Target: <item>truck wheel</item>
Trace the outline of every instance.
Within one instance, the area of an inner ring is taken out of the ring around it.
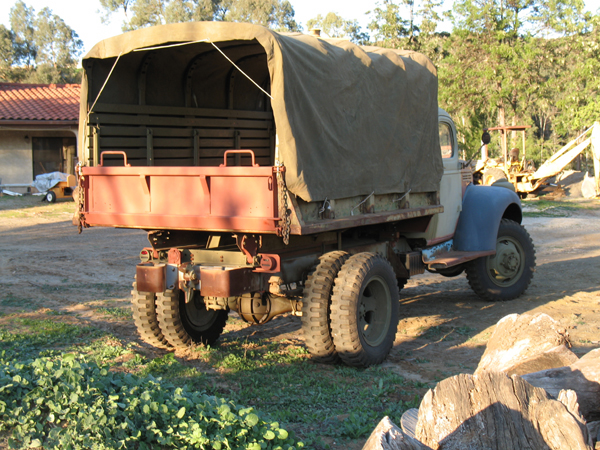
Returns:
[[[458,276],[464,272],[465,268],[463,264],[451,267],[442,269],[437,269],[433,272],[449,278]]]
[[[305,344],[315,361],[323,363],[333,363],[339,360],[333,341],[331,333],[331,296],[335,280],[342,266],[349,256],[345,251],[334,251],[321,256],[318,263],[312,270],[307,279],[303,293],[302,324],[305,340]]]
[[[157,319],[155,301],[155,293],[141,292],[137,290],[137,284],[133,282],[132,299],[133,319],[142,340],[151,345],[160,348],[166,348],[168,343],[161,331]]]
[[[45,195],[45,199],[48,203],[52,203],[56,202],[57,196],[55,192],[53,191],[48,191]]]
[[[498,181],[503,180],[507,181],[507,177],[503,170],[495,167],[491,167],[493,168],[488,168],[483,171],[482,180],[482,184],[489,186]]]
[[[514,299],[522,294],[530,284],[535,268],[536,259],[534,245],[526,229],[518,223],[508,219],[502,219],[499,228],[496,246],[496,255],[483,257],[467,263],[466,271],[468,282],[475,293],[486,300],[493,301],[502,301]]]
[[[395,274],[390,264],[379,255],[364,252],[354,255],[345,262],[335,282],[331,305],[331,325],[334,344],[341,359],[347,364],[353,366],[368,366],[381,363],[389,353],[394,342],[399,320],[399,292]]]
[[[192,300],[186,304],[184,292],[168,290],[163,293],[158,293],[156,302],[158,323],[163,334],[168,343],[174,347],[184,347],[194,343],[212,345],[222,333],[228,317],[228,310],[208,310],[198,292],[194,291]]]

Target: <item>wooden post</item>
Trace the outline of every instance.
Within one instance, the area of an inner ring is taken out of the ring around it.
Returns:
[[[199,154],[200,140],[199,133],[198,129],[194,129],[193,132],[193,160],[194,160],[193,164],[194,166],[198,166],[200,165],[199,160]]]
[[[152,128],[147,128],[147,166],[153,166],[154,164],[153,137],[153,132]]]
[[[99,144],[99,128],[96,126],[92,126],[93,140],[93,158],[92,156],[93,161],[93,165],[94,167],[98,165],[99,163],[99,157],[100,153]]]

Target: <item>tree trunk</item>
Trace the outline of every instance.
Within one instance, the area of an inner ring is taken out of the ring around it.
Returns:
[[[362,450],[431,450],[430,448],[422,444],[412,437],[408,436],[400,429],[386,416],[380,422],[374,430],[365,444]]]
[[[576,362],[569,366],[550,369],[523,375],[523,379],[533,385],[544,389],[552,396],[557,398],[561,390],[570,389],[576,392],[579,405],[580,411],[586,421],[590,422],[600,420],[600,349],[596,349],[588,353]]]
[[[528,315],[511,314],[500,320],[487,344],[486,349],[475,372],[491,371],[504,372],[509,376],[514,375],[519,375],[572,364],[578,360],[577,356],[567,348],[569,344],[567,332],[561,327],[559,323],[546,314]]]
[[[427,392],[420,406],[415,438],[433,449],[450,450],[479,449],[511,450],[516,449],[589,450],[587,429],[580,419],[572,415],[564,404],[550,398],[543,389],[534,387],[517,376],[510,378],[501,373],[485,372],[477,375],[458,375],[442,381],[434,389]]]

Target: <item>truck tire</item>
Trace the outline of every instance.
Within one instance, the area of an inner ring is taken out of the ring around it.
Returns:
[[[137,290],[137,284],[133,282],[132,299],[133,318],[139,334],[143,341],[155,347],[162,348],[168,347],[168,343],[161,331],[157,319],[155,301],[155,293],[141,292]]]
[[[392,347],[395,337],[399,320],[399,293],[396,276],[390,264],[379,255],[365,252],[354,255],[348,259],[342,267],[335,282],[331,305],[331,319],[332,335],[336,350],[343,362],[351,366],[368,366],[381,363],[385,359]]]
[[[349,256],[345,251],[334,251],[321,256],[309,275],[306,282],[303,295],[302,320],[302,326],[305,344],[315,361],[323,363],[336,363],[339,359],[333,341],[331,331],[331,297],[335,280],[342,266]]]
[[[496,255],[479,258],[466,264],[466,273],[469,284],[475,293],[485,300],[492,301],[504,301],[513,299],[521,295],[528,287],[534,274],[536,261],[534,245],[531,238],[525,228],[516,222],[508,219],[502,219],[499,227],[496,248]]]
[[[484,170],[482,176],[482,184],[490,186],[496,182],[502,180],[507,181],[507,177],[503,170],[499,168],[495,167],[491,167]]]
[[[157,308],[157,317],[160,328],[165,338],[172,347],[186,347],[193,343],[208,345],[212,345],[222,333],[228,317],[228,310],[208,310],[198,292],[194,291],[193,299],[186,305],[184,292],[168,290],[166,292],[157,294],[156,304]]]
[[[465,266],[463,264],[451,267],[442,269],[436,269],[433,273],[439,274],[445,277],[450,278],[458,276],[462,274],[465,270]]]

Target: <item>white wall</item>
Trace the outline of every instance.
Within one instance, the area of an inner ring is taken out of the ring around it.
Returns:
[[[32,157],[32,144],[31,133],[20,131],[6,131],[0,130],[0,178],[2,184],[22,184],[33,182]],[[28,139],[24,138],[28,135]]]

